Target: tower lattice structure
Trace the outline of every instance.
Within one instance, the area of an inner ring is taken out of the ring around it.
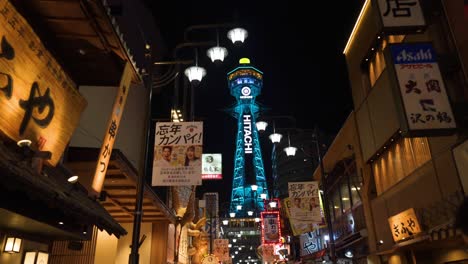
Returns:
[[[263,73],[251,65],[249,59],[241,59],[239,66],[227,74],[229,87],[231,95],[236,98],[236,103],[231,109],[231,113],[237,120],[236,148],[235,153],[231,202],[230,209],[232,213],[238,205],[242,205],[242,212],[246,212],[249,209],[263,209],[263,200],[259,195],[263,193],[268,194],[264,168],[258,132],[255,124],[259,113],[260,107],[255,100],[260,93],[263,85]],[[259,187],[256,191],[252,191],[251,186],[253,183]]]

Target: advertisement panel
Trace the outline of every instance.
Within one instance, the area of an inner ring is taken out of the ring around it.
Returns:
[[[281,233],[281,229],[279,216],[279,212],[277,211],[275,212],[262,212],[261,214],[262,232],[262,244],[270,244],[279,243],[280,241]]]
[[[393,63],[404,113],[409,131],[431,131],[445,129],[452,129],[456,128],[456,124],[444,83],[436,58],[436,54],[431,43],[408,43],[404,44],[391,44],[389,47],[391,59]]]
[[[222,154],[202,154],[202,180],[222,180]]]
[[[317,181],[312,181],[308,182],[288,182],[288,189],[289,197],[292,203],[290,210],[291,219],[303,221],[310,221],[314,223],[318,224],[322,222],[322,214],[320,206],[319,192],[318,183]]]
[[[152,186],[176,186],[201,185],[201,159],[203,140],[203,122],[157,122],[155,132],[154,155],[152,177]]]
[[[283,202],[286,214],[289,219],[290,226],[294,236],[296,236],[300,235],[304,233],[310,232],[314,230],[314,228],[313,224],[309,221],[305,220],[306,221],[303,221],[296,219],[291,218],[291,207],[292,207],[290,198],[288,197],[283,200]]]

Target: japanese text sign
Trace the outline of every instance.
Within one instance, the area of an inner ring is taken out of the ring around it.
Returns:
[[[288,187],[289,197],[292,203],[291,205],[290,212],[291,219],[305,221],[310,221],[318,224],[322,222],[322,211],[320,205],[318,182],[316,181],[311,181],[307,182],[289,182]]]
[[[78,124],[82,112],[86,106],[86,101],[76,89],[76,85],[42,43],[31,27],[8,0],[0,0],[0,103],[2,111],[0,111],[0,131],[13,140],[28,139],[32,141],[31,147],[36,150],[49,151],[53,154],[46,162],[51,165],[56,165],[59,160],[75,129]]]
[[[98,159],[92,184],[92,189],[95,194],[99,194],[102,188],[107,170],[108,165],[116,137],[127,98],[132,78],[132,68],[131,63],[127,62],[124,69],[115,99],[110,117],[108,121],[107,128],[105,132],[103,141]]]
[[[266,244],[279,243],[280,241],[281,233],[281,229],[279,216],[279,212],[262,212],[261,214],[262,228],[262,244]]]
[[[425,26],[425,21],[422,9],[420,4],[418,0],[377,0],[380,17],[384,28],[383,30],[384,32],[389,31],[386,29],[390,29],[393,31],[398,30],[413,29],[420,28]]]
[[[201,185],[201,161],[203,138],[203,122],[156,122],[155,136],[154,159],[153,165],[152,186],[176,186]]]
[[[291,229],[292,229],[293,235],[297,236],[303,234],[303,233],[312,232],[314,229],[314,225],[312,221],[308,220],[303,220],[291,218],[291,207],[292,207],[290,198],[288,197],[284,199],[283,200],[284,206],[286,213],[287,217],[288,216]]]
[[[320,236],[317,235],[315,230],[314,232],[310,232],[306,233],[300,235],[300,252],[301,256],[304,256],[312,254],[322,249],[320,242]]]
[[[390,47],[391,56],[394,64],[396,75],[407,121],[409,130],[421,130],[448,129],[456,128],[456,124],[438,64],[435,57],[436,55],[430,43],[419,43],[415,44],[391,44]]]
[[[421,233],[421,229],[417,217],[413,208],[410,208],[392,217],[388,218],[389,226],[391,230],[394,242],[396,242],[410,238],[419,233]]]
[[[205,180],[221,180],[222,178],[222,154],[202,154],[202,179]]]

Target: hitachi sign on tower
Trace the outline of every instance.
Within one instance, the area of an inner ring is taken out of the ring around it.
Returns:
[[[247,153],[252,153],[252,138],[251,134],[252,134],[251,120],[251,116],[249,115],[245,115],[243,116],[244,132],[244,153],[249,154]]]

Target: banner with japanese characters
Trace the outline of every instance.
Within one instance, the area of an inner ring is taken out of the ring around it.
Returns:
[[[291,201],[290,215],[291,219],[296,220],[310,222],[318,224],[322,222],[322,211],[320,205],[318,181],[310,181],[308,182],[288,182],[288,189],[289,197]]]
[[[391,44],[389,47],[391,58],[393,62],[397,80],[407,122],[409,131],[425,131],[441,129],[452,129],[456,128],[456,124],[444,83],[436,58],[436,53],[430,43],[405,43],[400,44]]]
[[[261,213],[262,233],[262,244],[266,244],[279,243],[280,241],[281,233],[281,228],[280,224],[279,213],[278,211],[274,212],[263,212]]]
[[[222,180],[222,154],[202,154],[202,180]]]
[[[155,132],[154,155],[152,175],[152,186],[174,186],[201,185],[201,161],[203,138],[203,122],[157,122]]]
[[[218,257],[219,261],[227,261],[230,259],[229,252],[229,239],[214,239],[214,251],[213,251],[215,256]]]
[[[318,231],[314,231],[312,232],[308,232],[300,235],[300,255],[303,256],[309,255],[314,253],[322,249],[320,236],[318,235]]]

